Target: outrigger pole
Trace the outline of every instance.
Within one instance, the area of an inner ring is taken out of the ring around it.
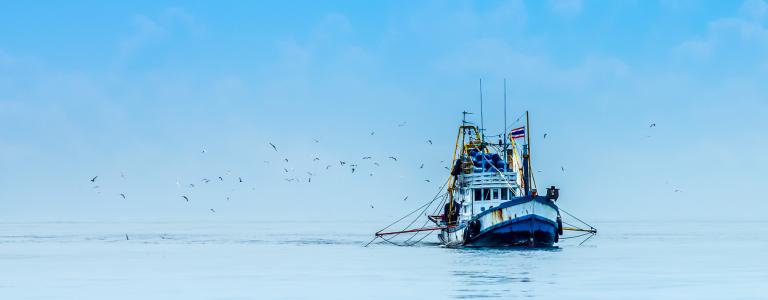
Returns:
[[[485,142],[484,132],[484,128],[483,109],[483,94],[482,83],[482,79],[481,77],[479,82],[480,92],[480,110],[481,124],[480,128],[481,136],[481,142]]]

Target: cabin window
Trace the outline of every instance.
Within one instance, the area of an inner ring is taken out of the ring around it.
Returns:
[[[493,189],[492,191],[493,195],[492,199],[496,200],[499,199],[499,189]]]
[[[484,189],[483,190],[483,200],[490,200],[490,189],[486,188]]]
[[[508,189],[504,188],[502,189],[501,190],[501,200],[508,200]]]
[[[474,199],[475,201],[479,201],[483,199],[482,198],[481,193],[482,193],[481,189],[474,189]]]

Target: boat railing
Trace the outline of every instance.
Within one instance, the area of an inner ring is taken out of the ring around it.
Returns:
[[[467,185],[504,185],[508,184],[517,187],[517,172],[481,172],[483,173],[463,174],[463,183]],[[501,176],[502,173],[505,176]]]

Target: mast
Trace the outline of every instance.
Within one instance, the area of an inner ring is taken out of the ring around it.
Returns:
[[[506,161],[507,155],[507,136],[506,138],[507,132],[507,111],[506,82],[506,78],[504,78],[504,130],[502,136],[504,143],[503,147],[504,151],[504,158]]]
[[[481,142],[483,142],[485,141],[484,134],[484,128],[483,109],[483,94],[482,83],[482,79],[481,77],[479,82],[480,92],[480,104],[481,120],[480,133],[481,138]]]
[[[530,139],[531,131],[530,133],[529,113],[530,112],[526,111],[526,128],[525,132],[526,142],[526,146],[527,152],[526,150],[527,170],[528,176],[526,184],[526,189],[528,194],[530,194],[532,182],[532,175],[530,143]]]

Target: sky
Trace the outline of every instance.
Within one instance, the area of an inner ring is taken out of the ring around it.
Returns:
[[[311,220],[393,220],[432,198],[446,178],[462,110],[480,113],[478,80],[483,79],[484,122],[488,132],[503,132],[503,81],[507,81],[508,122],[512,125],[524,111],[530,111],[533,164],[539,185],[561,187],[559,206],[588,220],[764,220],[768,202],[763,192],[768,149],[768,2],[763,0],[729,1],[662,0],[658,1],[285,1],[281,3],[129,1],[0,2],[0,220]],[[359,165],[355,174],[338,161]]]

